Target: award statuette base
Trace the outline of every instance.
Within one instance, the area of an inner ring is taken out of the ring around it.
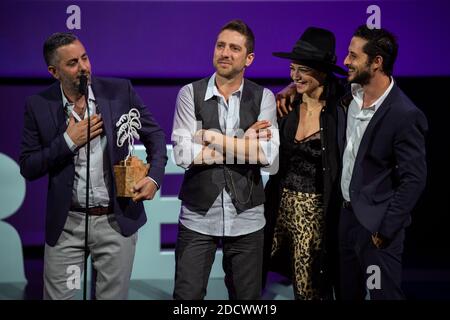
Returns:
[[[116,188],[117,197],[134,197],[134,193],[132,190],[134,185],[147,175],[148,171],[150,167],[150,164],[144,164],[142,160],[134,156],[130,156],[126,161],[124,160],[120,161],[119,165],[115,165],[114,169]]]

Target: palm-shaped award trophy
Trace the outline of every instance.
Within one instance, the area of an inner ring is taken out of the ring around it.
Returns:
[[[150,167],[150,164],[144,164],[142,160],[133,155],[134,151],[134,140],[140,138],[137,130],[141,128],[140,115],[139,111],[135,108],[131,108],[128,114],[123,114],[117,122],[115,127],[118,127],[117,142],[117,147],[122,147],[125,141],[128,141],[128,155],[124,160],[120,161],[119,165],[115,165],[114,169],[116,188],[117,197],[133,197],[135,194],[132,187],[140,180],[146,176]]]

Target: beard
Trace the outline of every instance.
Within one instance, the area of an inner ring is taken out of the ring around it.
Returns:
[[[369,83],[372,76],[368,65],[366,65],[364,70],[358,70],[354,68],[348,68],[355,71],[353,79],[349,79],[349,82],[358,84],[362,86],[366,85]]]
[[[62,86],[66,91],[69,91],[66,93],[73,94],[77,94],[79,90],[79,80],[77,79],[73,79],[64,78],[60,79]]]
[[[68,77],[64,77],[60,79],[62,85],[65,91],[70,94],[75,96],[79,94],[80,92],[80,78],[79,80],[80,75],[79,74],[76,78]],[[90,74],[85,73],[86,76],[88,80],[88,84],[91,84],[91,81]]]
[[[364,71],[358,72],[352,80],[350,80],[350,83],[356,83],[361,85],[362,86],[366,85],[370,82],[371,76],[370,72],[369,72],[365,70]]]
[[[213,60],[213,65],[217,74],[218,75],[228,80],[233,79],[241,73],[243,73],[245,69],[245,66],[235,62],[235,61],[228,59],[218,59],[214,61]],[[224,67],[219,64],[223,61],[223,62],[227,62],[230,64],[226,67]]]
[[[221,68],[217,63],[215,66],[216,73],[220,76],[227,79],[231,79],[238,73],[232,68],[228,68],[230,69]]]
[[[225,70],[217,68],[216,69],[216,74],[217,74],[222,77],[228,79],[232,79],[235,74],[236,73],[232,70]]]

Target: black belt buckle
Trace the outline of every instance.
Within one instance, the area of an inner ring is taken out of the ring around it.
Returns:
[[[348,210],[352,210],[352,206],[350,201],[348,201],[344,200],[342,204],[342,206],[343,208]]]

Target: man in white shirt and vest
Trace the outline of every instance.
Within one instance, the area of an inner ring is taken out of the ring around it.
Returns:
[[[191,300],[205,298],[208,279],[218,245],[221,244],[223,251],[223,267],[226,275],[225,280],[230,299],[259,299],[261,294],[264,214],[264,192],[260,171],[261,167],[272,165],[277,157],[279,141],[277,129],[275,98],[270,91],[244,78],[244,70],[252,64],[254,57],[254,36],[250,28],[241,20],[232,20],[221,29],[215,45],[213,63],[216,71],[212,76],[184,86],[178,94],[172,138],[176,163],[186,169],[179,197],[182,201],[176,250],[176,266],[174,298]]]

